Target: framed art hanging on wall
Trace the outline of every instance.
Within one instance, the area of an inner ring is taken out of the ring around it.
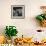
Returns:
[[[25,6],[23,5],[11,5],[11,18],[14,19],[24,19],[25,17]]]

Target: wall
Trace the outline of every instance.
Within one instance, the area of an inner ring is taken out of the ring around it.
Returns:
[[[45,28],[39,27],[38,23],[36,21],[35,17],[36,15],[41,13],[40,6],[45,5],[46,5],[46,0],[0,0],[0,34],[2,34],[3,33],[4,35],[4,30],[6,25],[15,25],[17,27],[18,31],[19,31],[18,36],[21,36],[23,34],[25,36],[31,36],[31,34],[36,34],[36,29],[41,29],[46,30]],[[25,5],[25,19],[11,19],[11,5]]]

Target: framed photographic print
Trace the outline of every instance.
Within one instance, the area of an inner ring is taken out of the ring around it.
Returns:
[[[25,17],[25,6],[23,5],[11,5],[11,18],[14,19],[24,19]]]

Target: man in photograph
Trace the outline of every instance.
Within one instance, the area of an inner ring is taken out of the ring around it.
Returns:
[[[13,10],[13,16],[22,16],[22,7],[14,7]]]

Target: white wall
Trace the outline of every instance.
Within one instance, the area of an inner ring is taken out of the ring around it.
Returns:
[[[4,33],[4,29],[6,25],[15,25],[17,28],[19,32],[18,35],[21,36],[21,34],[22,34],[26,36],[31,36],[31,34],[36,33],[36,29],[41,29],[43,28],[39,26],[35,19],[35,17],[36,15],[41,13],[40,8],[40,6],[45,5],[46,5],[46,0],[0,0],[0,32],[1,34]],[[25,5],[25,19],[11,19],[11,5]],[[45,28],[42,29],[46,30]]]

